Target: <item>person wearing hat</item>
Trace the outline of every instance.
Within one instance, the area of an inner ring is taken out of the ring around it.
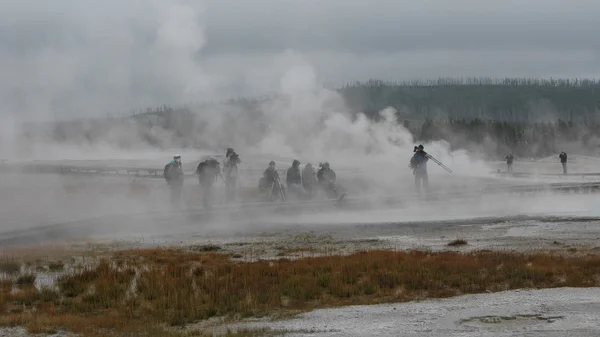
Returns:
[[[164,177],[171,190],[171,200],[173,203],[177,203],[180,201],[183,187],[183,182],[184,176],[182,168],[181,155],[178,154],[174,156],[172,161],[171,161],[165,166],[163,174]]]
[[[413,169],[413,173],[415,177],[415,185],[417,193],[420,194],[421,192],[421,184],[426,191],[430,190],[429,189],[427,167],[427,163],[429,159],[423,145],[419,145],[416,149],[412,158],[411,159],[411,168]]]
[[[279,197],[279,189],[282,188],[279,181],[279,174],[276,170],[276,164],[274,161],[270,161],[268,167],[264,172],[262,177],[259,182],[259,186],[262,193],[270,194],[271,199],[268,201],[271,201]]]
[[[233,201],[235,198],[236,190],[238,183],[238,165],[241,161],[238,154],[231,148],[227,148],[226,157],[223,167],[224,177],[226,184],[226,195],[228,201]]]
[[[330,198],[335,198],[339,196],[338,191],[336,185],[336,176],[335,172],[330,168],[330,164],[328,162],[324,162],[319,165],[319,169],[317,172],[317,178],[319,183],[325,192],[326,196]]]

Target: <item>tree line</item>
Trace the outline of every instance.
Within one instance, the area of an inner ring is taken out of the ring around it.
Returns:
[[[397,109],[400,117],[422,119],[474,119],[521,123],[552,122],[560,120],[582,123],[600,122],[600,81],[588,79],[550,79],[512,78],[499,79],[487,78],[478,78],[456,79],[446,79],[396,82],[386,82],[375,80],[347,84],[337,88],[351,111],[364,113],[370,116],[376,116],[378,111],[391,106]]]
[[[414,138],[421,142],[444,140],[448,142],[453,149],[465,149],[479,154],[489,159],[502,159],[508,152],[518,157],[543,157],[557,154],[563,150],[590,155],[599,153],[600,145],[600,124],[579,124],[558,119],[554,122],[543,122],[526,124],[496,121],[486,121],[476,118],[456,120],[452,119],[434,121],[428,118],[420,125],[413,125],[408,121],[404,121],[404,126],[412,133]]]
[[[575,79],[493,78],[482,77],[478,78],[444,78],[395,82],[375,80],[350,83],[331,88],[342,96],[347,107],[353,114],[362,113],[376,120],[380,111],[388,107],[394,107],[398,112],[399,119],[466,120],[480,120],[530,124],[555,122],[559,120],[583,124],[600,123],[600,80],[590,79]],[[195,110],[217,104],[252,110],[264,103],[277,98],[271,94],[270,96],[232,99],[222,102],[195,103]],[[132,111],[132,115],[173,111],[173,107],[161,106],[161,107]],[[175,110],[187,110],[189,105],[185,104]]]

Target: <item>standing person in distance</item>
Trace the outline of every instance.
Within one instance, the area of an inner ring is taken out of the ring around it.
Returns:
[[[306,193],[309,199],[314,196],[316,192],[315,187],[317,183],[316,173],[311,163],[307,163],[304,168],[302,172],[302,186]]]
[[[302,174],[300,168],[300,163],[298,160],[294,160],[291,167],[287,170],[286,177],[286,183],[288,190],[292,192],[296,197],[301,198],[305,197],[306,193],[302,186]]]
[[[413,173],[415,177],[415,185],[417,193],[421,195],[421,181],[425,192],[429,191],[428,175],[427,170],[427,163],[429,159],[426,152],[424,150],[424,145],[420,145],[414,149],[414,154],[410,161],[410,166],[413,170]]]
[[[163,175],[166,181],[170,188],[171,196],[171,203],[180,203],[183,186],[183,182],[184,176],[182,168],[181,155],[175,155],[172,160],[165,166],[164,170]]]
[[[321,163],[317,172],[317,176],[318,182],[321,186],[325,193],[328,198],[338,198],[338,192],[335,184],[336,182],[336,175],[334,171],[330,168],[330,164],[326,161]]]
[[[566,152],[562,151],[559,156],[561,164],[562,164],[563,170],[563,174],[566,175],[567,175],[567,156]]]
[[[202,195],[203,205],[206,208],[210,208],[212,205],[213,185],[217,178],[220,173],[220,165],[218,161],[213,157],[209,157],[209,158],[199,163],[196,171],[202,191]]]
[[[284,187],[280,185],[280,181],[279,174],[276,169],[276,164],[274,161],[270,161],[268,167],[264,172],[262,177],[259,183],[259,188],[261,189],[261,193],[264,193],[267,197],[267,201],[274,201],[282,197],[281,193],[282,194],[286,192],[280,193],[280,190]]]
[[[514,156],[510,153],[509,152],[505,158],[507,165],[507,173],[513,173],[513,169],[512,169],[514,157],[512,157]]]
[[[236,191],[238,183],[238,165],[241,161],[238,154],[231,148],[227,148],[226,157],[224,164],[223,171],[225,176],[226,188],[226,196],[228,201],[232,201],[235,199]]]

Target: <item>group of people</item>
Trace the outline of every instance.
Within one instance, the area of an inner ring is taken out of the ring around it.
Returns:
[[[344,193],[341,193],[336,183],[336,174],[330,167],[328,162],[322,162],[316,172],[311,163],[307,163],[302,171],[300,168],[300,161],[293,160],[292,165],[286,172],[285,188],[280,181],[279,174],[276,169],[276,163],[272,160],[259,181],[259,191],[267,200],[272,201],[280,198],[284,200],[288,198],[288,190],[295,199],[305,200],[312,199],[321,189],[328,198],[338,198],[343,197]]]
[[[565,151],[561,151],[560,155],[559,153],[559,157],[563,170],[563,174],[566,175],[568,174],[567,169],[567,155]],[[514,156],[510,153],[508,153],[505,157],[506,162],[507,166],[507,173],[513,173],[513,168]]]
[[[291,167],[287,169],[286,174],[285,186],[281,183],[275,162],[271,160],[258,183],[259,192],[266,200],[273,201],[279,199],[286,200],[289,194],[297,199],[304,200],[312,199],[319,191],[323,191],[326,198],[342,198],[346,194],[339,191],[339,187],[336,183],[336,175],[327,162],[320,163],[318,170],[314,169],[311,163],[307,163],[302,170],[300,166],[300,161],[293,160]],[[224,180],[226,187],[226,199],[230,201],[234,200],[239,182],[238,173],[238,166],[241,162],[239,155],[230,147],[226,153],[222,170],[219,161],[212,157],[201,161],[196,170],[202,191],[203,205],[208,208],[212,204],[213,186],[214,182],[220,177]],[[425,152],[423,144],[414,147],[409,166],[413,171],[416,191],[419,195],[422,189],[429,192],[429,183],[427,169],[427,163],[431,157]],[[165,167],[164,176],[171,189],[171,201],[176,202],[180,201],[183,184],[183,173],[180,155],[176,155]],[[559,156],[563,169],[563,174],[567,175],[567,155],[563,150]],[[510,153],[505,157],[507,165],[507,172],[512,173],[513,169],[514,156]]]
[[[336,174],[331,168],[328,162],[321,162],[316,172],[311,163],[307,163],[302,170],[300,166],[300,161],[294,160],[286,172],[285,186],[281,183],[275,162],[271,161],[259,181],[258,188],[262,197],[269,201],[280,200],[286,200],[289,195],[300,200],[310,200],[321,190],[327,198],[342,198],[346,194],[339,191],[339,187],[336,183]],[[220,177],[224,180],[226,187],[226,199],[230,201],[234,200],[239,182],[238,175],[238,166],[241,162],[239,155],[230,147],[226,153],[222,170],[219,161],[211,157],[199,163],[196,171],[202,190],[203,205],[208,208],[212,204],[213,186],[214,182]],[[427,168],[427,163],[431,157],[425,152],[423,144],[414,147],[409,166],[413,171],[416,191],[420,195],[422,189],[429,192],[429,184]],[[164,176],[171,189],[171,201],[176,202],[180,200],[183,184],[183,173],[180,155],[176,155],[165,167]],[[505,156],[508,173],[513,173],[514,156],[510,153]],[[563,174],[567,175],[567,155],[563,150],[559,156],[563,169]]]
[[[202,192],[203,206],[210,207],[213,197],[213,185],[220,176],[225,181],[226,189],[226,197],[228,201],[234,200],[239,182],[238,177],[238,166],[241,162],[238,154],[231,148],[227,150],[221,175],[221,167],[219,161],[213,157],[209,157],[200,162],[196,169],[196,173],[198,177]],[[176,204],[180,201],[182,193],[184,176],[182,166],[181,155],[175,155],[172,161],[167,164],[164,169],[163,175],[171,191],[171,201]]]
[[[278,199],[287,200],[288,192],[297,199],[306,200],[313,198],[319,190],[323,191],[328,198],[339,198],[346,194],[340,192],[336,183],[336,174],[330,167],[328,162],[320,163],[319,168],[316,172],[310,163],[306,164],[303,170],[300,169],[300,164],[299,160],[294,160],[291,167],[287,170],[285,188],[280,182],[275,162],[271,161],[259,181],[259,193],[271,202]],[[196,172],[202,192],[202,202],[205,207],[210,207],[213,202],[213,186],[219,177],[225,181],[227,201],[234,201],[239,183],[238,166],[241,162],[239,156],[232,148],[228,148],[223,163],[223,169],[217,158],[209,157],[201,161],[197,167]],[[171,201],[176,204],[180,201],[183,189],[184,175],[182,165],[181,155],[175,155],[171,161],[165,166],[163,175],[171,191]]]
[[[239,177],[238,166],[241,162],[239,155],[231,148],[227,148],[222,170],[223,174],[221,174],[221,170],[220,163],[213,157],[209,157],[203,161],[200,162],[196,169],[196,174],[198,177],[200,185],[202,189],[202,198],[204,207],[209,207],[212,205],[213,185],[219,177],[224,180],[226,188],[226,197],[227,201],[233,201],[235,198],[237,189],[239,185]]]

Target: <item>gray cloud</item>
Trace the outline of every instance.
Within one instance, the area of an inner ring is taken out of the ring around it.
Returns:
[[[567,5],[564,1],[529,1],[525,4],[521,1],[475,1],[471,0],[443,1],[354,0],[302,1],[257,0],[236,3],[236,10],[232,11],[231,2],[210,1],[207,9],[216,12],[207,18],[209,43],[207,49],[216,52],[228,52],[244,50],[276,50],[284,48],[293,48],[310,51],[330,49],[358,53],[385,52],[403,52],[417,50],[505,49],[538,48],[550,50],[577,49],[587,49],[598,46],[596,35],[600,27],[596,17],[600,10],[600,4],[593,1],[576,1]]]
[[[395,80],[444,76],[536,76],[597,77],[600,66],[600,43],[596,37],[600,30],[600,2],[589,0],[568,2],[556,0],[509,1],[443,0],[406,1],[396,0],[274,0],[228,1],[108,0],[103,2],[74,0],[0,0],[0,114],[15,119],[51,118],[98,115],[153,105],[257,94],[280,90],[283,75],[294,66],[312,65],[316,70],[318,80],[335,83],[373,78]]]

